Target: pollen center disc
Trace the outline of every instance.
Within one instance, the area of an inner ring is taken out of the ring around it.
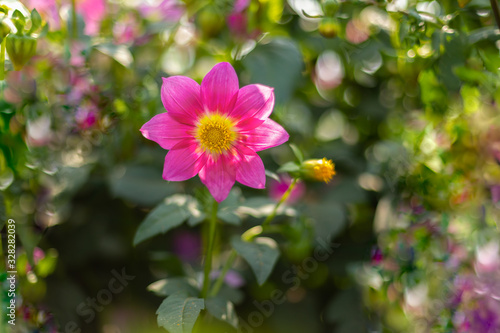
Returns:
[[[196,137],[199,142],[201,147],[211,153],[221,153],[231,148],[233,142],[235,138],[235,133],[233,129],[233,122],[229,119],[219,115],[209,115],[202,118],[199,123]]]

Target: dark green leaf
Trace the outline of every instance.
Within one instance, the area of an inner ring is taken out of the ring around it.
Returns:
[[[12,15],[11,21],[12,21],[17,30],[17,32],[20,36],[23,32],[26,21],[26,19],[24,16],[20,11],[16,9]]]
[[[104,44],[95,46],[95,48],[104,54],[109,56],[122,65],[127,68],[131,66],[134,60],[132,54],[128,48],[124,45]]]
[[[291,173],[295,173],[300,171],[300,165],[299,165],[295,162],[288,162],[284,164],[278,169],[278,172],[284,173],[285,172]]]
[[[29,31],[29,34],[31,34],[35,32],[41,27],[42,19],[40,15],[35,8],[33,10],[31,13],[31,21],[32,25]]]
[[[159,234],[163,234],[172,229],[180,225],[191,216],[187,208],[195,199],[186,195],[173,195],[153,209],[146,217],[138,229],[134,239],[134,245],[136,245],[144,240]]]
[[[196,286],[196,281],[185,277],[173,277],[175,278],[170,278],[159,280],[149,285],[147,289],[157,295],[162,296],[169,296],[174,294],[178,292],[182,292],[189,296],[195,296],[199,294],[199,291]]]
[[[266,176],[275,180],[278,182],[280,182],[280,178],[279,177],[276,173],[266,169],[265,172]]]
[[[237,252],[240,255],[247,261],[256,276],[258,284],[261,285],[265,282],[271,273],[280,254],[277,244],[272,238],[262,237],[255,238],[252,242],[248,242],[241,240],[241,238],[236,236],[232,238],[231,243],[233,247]]]
[[[302,163],[304,160],[304,156],[302,152],[295,144],[291,143],[289,145],[293,152],[299,163]]]
[[[211,315],[219,320],[226,322],[232,326],[238,329],[238,318],[234,310],[234,306],[231,302],[220,297],[208,298],[205,303],[207,310]]]
[[[117,167],[114,171],[110,180],[111,190],[114,195],[121,198],[142,206],[146,206],[151,207],[157,204],[167,196],[174,194],[177,190],[175,184],[165,182],[161,180],[161,171],[154,167],[142,165],[126,165]]]
[[[233,189],[225,200],[219,205],[219,209],[217,213],[217,217],[221,220],[229,224],[236,225],[240,225],[241,221],[240,216],[236,212],[240,201],[241,193],[240,189]]]
[[[200,313],[205,307],[204,300],[199,298],[189,297],[182,293],[178,293],[166,298],[159,307],[156,313],[158,315],[157,320],[159,326],[165,328],[171,333],[192,333],[194,325]]]
[[[275,88],[276,102],[282,104],[289,100],[301,76],[303,65],[302,56],[298,47],[295,42],[289,39],[281,38],[277,38],[266,44],[257,46],[247,57],[243,59],[243,63],[247,69],[252,83],[258,83],[267,85]]]
[[[267,197],[255,197],[247,200],[242,204],[238,207],[237,212],[243,215],[249,215],[258,218],[264,217],[270,215],[277,203],[271,199]],[[288,216],[292,216],[296,215],[296,211],[293,208],[282,205],[277,212],[278,215],[283,214]]]

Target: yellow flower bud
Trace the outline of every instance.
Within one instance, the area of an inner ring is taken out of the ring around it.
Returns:
[[[301,166],[301,170],[304,176],[308,178],[323,182],[328,183],[336,173],[335,171],[335,167],[334,163],[330,160],[324,159],[313,159],[304,161]]]

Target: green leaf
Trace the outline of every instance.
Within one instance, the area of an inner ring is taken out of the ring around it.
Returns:
[[[42,19],[40,15],[35,8],[33,10],[31,13],[31,19],[32,25],[29,31],[29,34],[31,34],[35,32],[41,27]]]
[[[291,143],[289,145],[293,152],[299,163],[302,163],[304,160],[304,156],[302,152],[295,144]]]
[[[467,37],[467,41],[470,45],[486,39],[493,41],[500,39],[500,33],[496,27],[491,26],[489,27],[485,27],[478,29],[477,29],[470,33]]]
[[[261,83],[275,88],[276,103],[283,104],[290,99],[298,81],[300,81],[303,65],[302,55],[296,43],[289,39],[281,38],[277,38],[264,45],[259,45],[243,59],[243,63],[247,70],[252,83]]]
[[[241,192],[239,189],[233,189],[225,200],[219,205],[219,209],[217,213],[217,217],[221,220],[229,224],[236,225],[241,225],[241,218],[236,212],[240,202]]]
[[[248,242],[244,241],[239,237],[236,236],[232,238],[231,243],[233,247],[237,252],[240,255],[247,261],[256,276],[258,284],[261,285],[265,282],[271,273],[280,254],[277,244],[272,238],[262,237],[255,238],[253,242]]]
[[[221,288],[217,295],[217,297],[227,300],[234,304],[240,304],[244,301],[245,295],[241,290],[233,288],[224,283]]]
[[[286,172],[291,173],[296,173],[300,171],[300,165],[299,165],[295,162],[288,162],[284,164],[278,169],[278,172],[282,173]]]
[[[175,184],[161,181],[161,170],[147,165],[138,165],[128,164],[119,166],[114,169],[110,178],[111,191],[113,195],[139,205],[149,207],[153,207],[163,200],[164,198],[177,192],[178,190]]]
[[[279,177],[276,173],[266,169],[265,172],[266,176],[275,180],[278,182],[280,182],[280,178]]]
[[[123,45],[105,44],[95,46],[95,48],[102,53],[112,58],[120,64],[127,68],[131,66],[134,60],[131,52],[127,47]]]
[[[22,13],[18,10],[16,9],[12,15],[11,20],[17,30],[17,34],[22,35],[26,21],[26,19]]]
[[[194,280],[186,277],[175,277],[171,278],[159,280],[151,284],[147,287],[148,291],[152,292],[159,296],[169,296],[174,294],[178,292],[182,292],[189,296],[195,296],[199,294],[199,291]]]
[[[244,215],[249,215],[257,218],[261,218],[270,215],[277,203],[271,199],[267,197],[255,197],[247,200],[237,208],[237,213]],[[281,215],[283,214],[289,216],[295,216],[297,212],[293,208],[283,205],[277,210],[277,215]]]
[[[213,297],[215,298],[210,298],[205,301],[206,307],[208,312],[214,317],[229,324],[235,328],[238,328],[238,318],[234,310],[234,306],[231,302],[220,297]]]
[[[136,245],[144,240],[159,234],[163,234],[172,229],[180,225],[191,216],[188,207],[193,205],[194,198],[190,196],[177,194],[170,197],[166,198],[164,202],[155,207],[146,217],[138,229],[134,239],[134,245]]]
[[[182,293],[177,293],[165,299],[156,312],[158,325],[166,329],[171,333],[192,333],[194,325],[201,311],[206,307],[203,299],[192,297],[188,297]]]

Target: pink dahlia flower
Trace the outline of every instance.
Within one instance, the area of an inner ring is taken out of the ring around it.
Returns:
[[[167,112],[156,115],[141,128],[142,134],[148,139],[155,141],[163,148],[169,150],[164,162],[163,179],[170,181],[184,181],[198,174],[203,184],[205,184],[216,201],[220,202],[225,199],[236,181],[247,186],[261,189],[265,187],[265,169],[262,161],[256,152],[280,145],[288,140],[289,135],[281,126],[269,118],[274,106],[274,95],[273,88],[256,84],[249,85],[240,89],[236,73],[230,63],[219,63],[207,74],[200,85],[190,78],[179,76],[164,78],[161,93],[162,101]]]

